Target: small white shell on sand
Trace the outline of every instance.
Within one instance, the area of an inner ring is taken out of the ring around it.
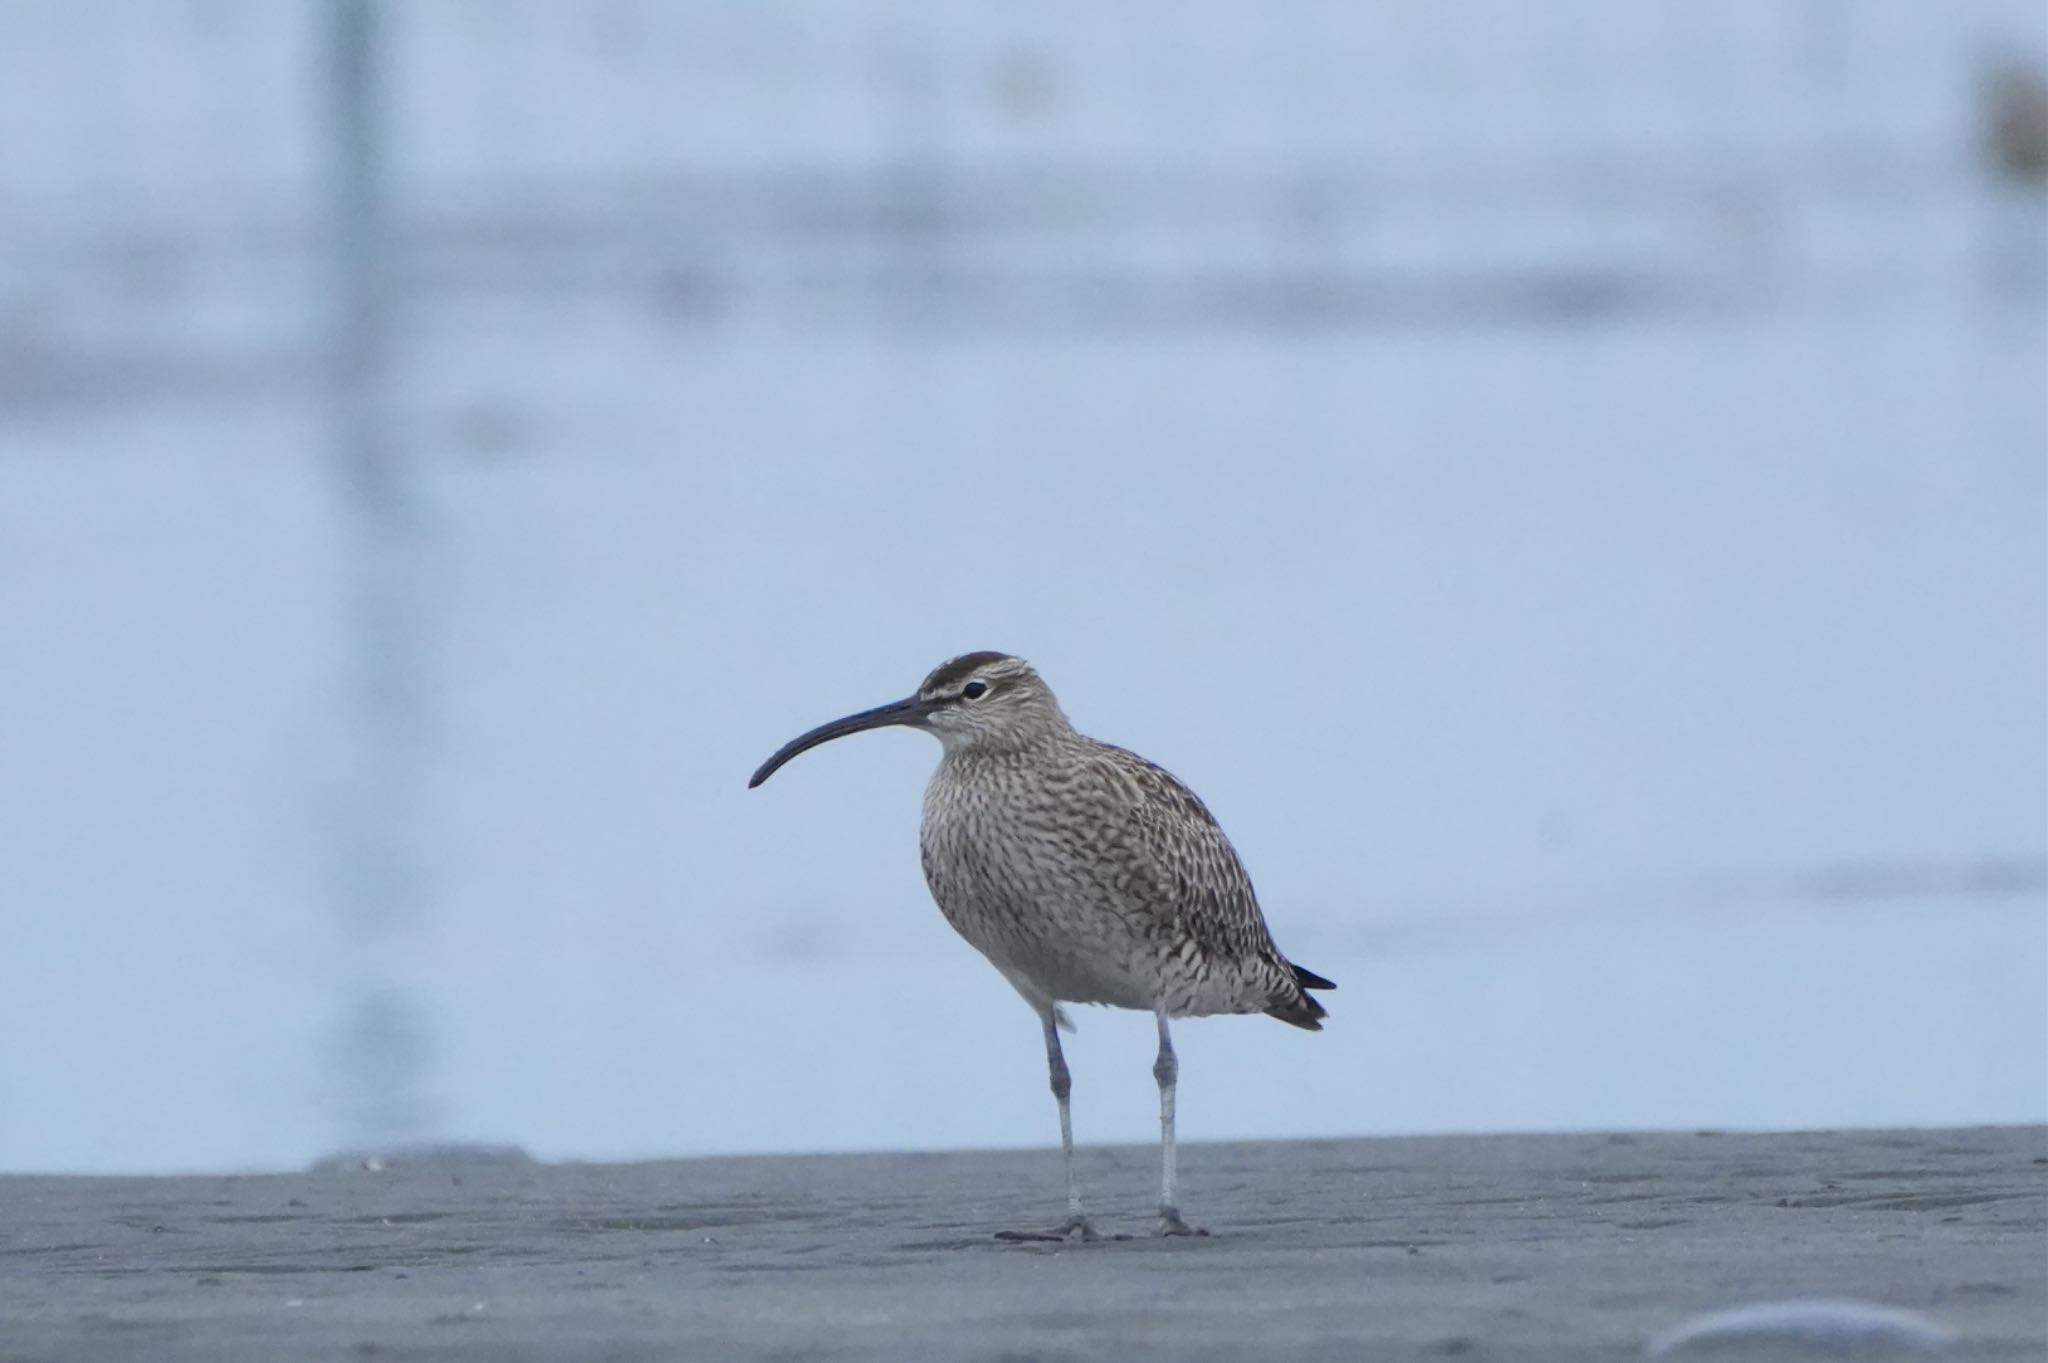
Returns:
[[[1651,1340],[1646,1351],[1652,1358],[1682,1353],[1703,1356],[1718,1352],[1739,1352],[1754,1357],[1761,1348],[1774,1350],[1767,1356],[1820,1359],[1854,1359],[1922,1356],[1943,1350],[1956,1341],[1957,1335],[1918,1313],[1866,1302],[1838,1299],[1800,1299],[1747,1304],[1694,1317]]]

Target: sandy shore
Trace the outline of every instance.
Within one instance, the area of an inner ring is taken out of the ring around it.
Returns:
[[[1003,1360],[1599,1360],[1640,1358],[1647,1339],[1695,1314],[1750,1301],[1796,1297],[1854,1298],[1911,1309],[1961,1336],[1944,1358],[2048,1359],[2048,1130],[2003,1128],[1821,1134],[1485,1137],[1193,1146],[1183,1152],[1186,1209],[1210,1239],[1145,1239],[1154,1155],[1137,1148],[1085,1151],[1084,1175],[1102,1228],[1141,1237],[1079,1247],[997,1243],[992,1230],[1056,1218],[1057,1156],[1046,1152],[698,1160],[621,1166],[551,1166],[475,1156],[274,1176],[166,1178],[0,1177],[0,1360],[10,1363],[379,1360]],[[1827,1357],[1807,1345],[1713,1357]]]

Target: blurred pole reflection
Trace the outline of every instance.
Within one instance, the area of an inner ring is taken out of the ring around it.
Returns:
[[[386,1146],[420,1138],[431,1120],[425,1091],[428,1054],[422,1012],[402,976],[406,941],[421,923],[427,890],[422,842],[424,726],[419,619],[423,522],[392,420],[389,388],[392,323],[383,113],[384,38],[380,0],[332,0],[333,308],[332,382],[344,628],[337,727],[344,780],[334,845],[341,1027],[337,1040],[339,1095],[348,1140],[356,1146]]]

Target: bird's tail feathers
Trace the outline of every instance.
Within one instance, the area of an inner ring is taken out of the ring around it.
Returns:
[[[1286,963],[1291,976],[1287,986],[1265,1010],[1267,1015],[1306,1030],[1321,1030],[1321,1020],[1329,1015],[1324,1006],[1307,991],[1311,989],[1335,989],[1335,984],[1312,972],[1291,963]]]

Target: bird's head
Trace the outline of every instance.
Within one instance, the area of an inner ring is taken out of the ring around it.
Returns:
[[[933,669],[911,697],[823,724],[790,741],[761,765],[748,784],[756,787],[796,755],[825,742],[864,730],[895,725],[919,728],[936,735],[949,752],[1024,744],[1041,735],[1066,731],[1067,721],[1051,691],[1027,661],[1009,655],[985,651],[955,657]]]

